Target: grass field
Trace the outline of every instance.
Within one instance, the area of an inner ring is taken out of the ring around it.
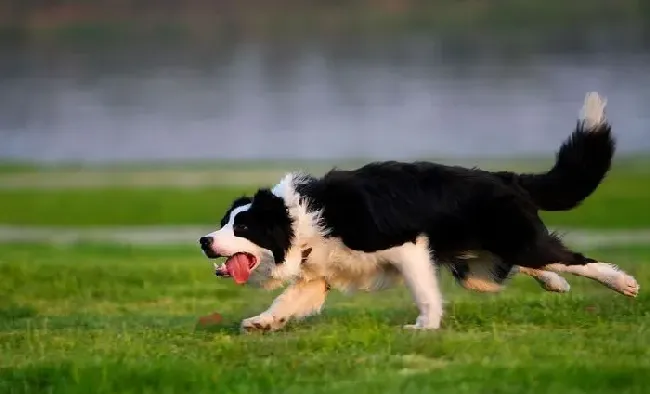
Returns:
[[[568,278],[573,287],[568,295],[543,292],[531,278],[516,277],[504,293],[493,295],[471,293],[457,288],[448,274],[444,274],[444,293],[448,302],[442,330],[435,332],[403,332],[399,327],[414,320],[418,312],[403,287],[381,293],[344,296],[335,292],[329,298],[324,314],[270,335],[240,335],[237,328],[241,319],[258,314],[276,294],[242,287],[213,277],[211,265],[193,245],[135,246],[79,243],[56,245],[37,243],[0,243],[0,394],[11,393],[365,393],[601,393],[645,393],[650,382],[650,304],[643,288],[650,279],[650,246],[613,247],[587,251],[591,257],[615,262],[637,277],[642,289],[638,299],[628,299],[583,278]],[[215,225],[232,197],[254,190],[257,185],[233,186],[219,178],[211,185],[194,184],[184,187],[169,185],[135,187],[120,174],[111,186],[45,187],[38,180],[48,179],[55,184],[66,170],[79,177],[106,177],[106,169],[41,169],[35,166],[0,164],[0,225],[87,227],[156,225]],[[569,213],[544,214],[551,226],[599,230],[650,228],[650,173],[647,166],[635,164],[618,165],[600,189],[581,207]],[[195,327],[198,317],[215,311],[225,315],[222,324],[207,328]],[[6,185],[28,175],[24,184]],[[133,175],[134,169],[119,169]]]
[[[0,393],[379,393],[645,393],[650,382],[650,305],[642,286],[650,280],[650,247],[591,250],[593,257],[615,261],[637,277],[643,290],[637,299],[628,299],[585,279],[569,277],[573,290],[567,294],[544,293],[529,277],[516,277],[506,291],[497,295],[474,294],[454,287],[450,275],[444,275],[445,294],[448,301],[442,330],[435,332],[404,332],[398,327],[413,320],[417,311],[403,288],[373,294],[331,295],[323,315],[290,325],[285,331],[271,334],[239,335],[237,325],[241,319],[259,313],[273,298],[268,292],[235,286],[232,282],[213,278],[210,265],[194,247],[141,248],[94,245],[49,246],[0,244]],[[207,329],[194,326],[198,317],[219,310],[225,317],[222,324]]]

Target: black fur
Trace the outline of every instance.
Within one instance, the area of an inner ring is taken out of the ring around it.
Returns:
[[[272,194],[270,190],[266,189],[260,189],[253,198],[251,208],[237,214],[234,219],[234,232],[236,236],[245,237],[255,244],[272,251],[276,262],[284,261],[285,255],[293,238],[292,221],[288,214],[287,209],[282,199]]]
[[[243,196],[234,200],[231,206],[225,213],[220,222],[221,227],[225,226],[229,220],[232,211],[239,207],[249,204],[252,202],[252,198],[247,196]]]
[[[516,174],[512,172],[499,172],[493,173],[509,185],[521,188],[528,193],[540,210],[551,211],[566,211],[574,208],[595,191],[610,169],[612,160],[615,150],[615,142],[611,134],[611,126],[607,123],[600,124],[595,130],[586,129],[584,121],[579,121],[574,132],[562,145],[556,156],[556,163],[550,171],[540,174]]]
[[[448,266],[451,273],[456,281],[460,283],[466,279],[470,274],[470,270],[468,262],[461,259],[456,259],[452,256],[447,262],[447,266]]]
[[[552,262],[562,262],[566,264],[584,264],[586,260],[583,255],[569,251],[558,238],[548,232],[537,213],[537,207],[530,198],[502,182],[499,178],[480,171],[425,162],[408,163],[382,162],[372,163],[353,171],[335,170],[303,187],[302,192],[312,203],[312,208],[322,210],[324,225],[331,230],[330,236],[337,237],[350,249],[368,252],[383,250],[413,241],[420,235],[427,235],[432,253],[443,255],[453,255],[468,250],[487,250],[511,265],[519,265],[537,268]]]
[[[494,282],[500,283],[508,277],[512,265],[540,268],[550,263],[578,265],[595,261],[568,249],[556,235],[549,232],[538,214],[538,210],[567,210],[576,206],[596,189],[609,170],[615,146],[609,124],[600,125],[598,130],[589,132],[580,121],[571,136],[560,148],[555,166],[544,174],[518,174],[511,172],[493,172],[426,162],[404,163],[392,161],[372,163],[355,170],[332,170],[320,178],[309,176],[294,186],[297,193],[311,203],[308,209],[322,211],[322,224],[330,231],[327,236],[338,237],[350,249],[367,252],[379,251],[414,241],[418,236],[425,235],[429,241],[430,248],[437,261],[448,264],[456,277],[461,279],[469,273],[468,264],[455,258],[467,251],[489,251],[498,261],[492,262]],[[273,195],[268,189],[262,189],[253,197],[251,209],[237,215],[234,223],[248,226],[240,235],[265,248],[272,250],[277,263],[281,263],[294,238],[287,209],[282,199]]]
[[[436,262],[447,267],[452,275],[461,286],[464,281],[474,276],[470,265],[482,264],[490,272],[492,282],[498,285],[504,284],[505,280],[512,276],[512,265],[499,259],[482,260],[464,256],[453,253],[451,254],[438,254],[436,257]]]

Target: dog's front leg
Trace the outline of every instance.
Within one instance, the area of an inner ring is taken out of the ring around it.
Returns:
[[[301,318],[319,313],[325,301],[328,287],[324,279],[316,279],[307,281],[299,281],[291,285],[273,301],[272,305],[264,312],[257,316],[251,317],[243,320],[241,324],[241,328],[243,332],[259,331],[273,331],[278,330],[284,327],[290,318]]]
[[[439,329],[443,312],[442,297],[438,283],[438,278],[435,272],[436,268],[432,260],[427,240],[422,237],[417,240],[415,244],[409,243],[405,244],[400,247],[393,250],[391,254],[396,253],[389,257],[401,272],[403,276],[405,283],[409,289],[417,305],[419,311],[419,315],[416,320],[415,324],[404,325],[405,329],[419,329],[432,330]]]

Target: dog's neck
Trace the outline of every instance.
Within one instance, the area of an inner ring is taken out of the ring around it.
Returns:
[[[285,256],[284,266],[282,270],[284,277],[294,277],[300,274],[301,266],[308,261],[314,245],[318,245],[327,234],[326,230],[322,224],[321,212],[310,209],[309,201],[306,196],[302,196],[296,189],[297,186],[310,182],[314,179],[305,174],[297,172],[285,175],[278,184],[273,187],[272,192],[275,196],[282,198],[292,221],[292,229],[293,237],[289,248]]]
[[[310,209],[310,205],[307,197],[300,195],[296,189],[297,186],[311,182],[312,178],[307,174],[299,172],[293,172],[285,175],[278,184],[273,187],[272,192],[274,195],[283,199],[289,215],[293,223],[292,227],[294,238],[293,245],[298,245],[309,244],[313,238],[317,238],[324,237],[328,232],[322,223],[322,212]]]

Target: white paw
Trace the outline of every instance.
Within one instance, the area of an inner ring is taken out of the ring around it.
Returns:
[[[590,277],[611,289],[624,295],[630,297],[637,297],[640,287],[636,279],[632,276],[627,274],[615,265],[606,263],[600,263],[596,264],[591,264],[592,268],[595,267],[597,273]]]
[[[626,296],[635,298],[638,294],[640,287],[636,279],[628,274],[622,274],[614,278],[610,278],[605,284],[612,289]]]
[[[541,287],[547,291],[551,292],[555,292],[562,293],[569,292],[571,287],[567,280],[561,276],[554,273],[548,272],[543,275],[538,277],[533,278],[539,283]]]
[[[415,324],[404,325],[402,329],[415,330],[436,330],[440,328],[440,318],[423,316],[421,314],[416,320]]]
[[[241,323],[240,327],[241,331],[246,333],[259,331],[261,332],[278,330],[282,328],[286,325],[287,319],[285,318],[277,318],[272,315],[263,313],[263,314],[245,319]]]
[[[406,325],[403,325],[402,328],[406,330],[436,330],[440,328],[438,327],[430,327],[422,326],[415,324],[410,324]]]

